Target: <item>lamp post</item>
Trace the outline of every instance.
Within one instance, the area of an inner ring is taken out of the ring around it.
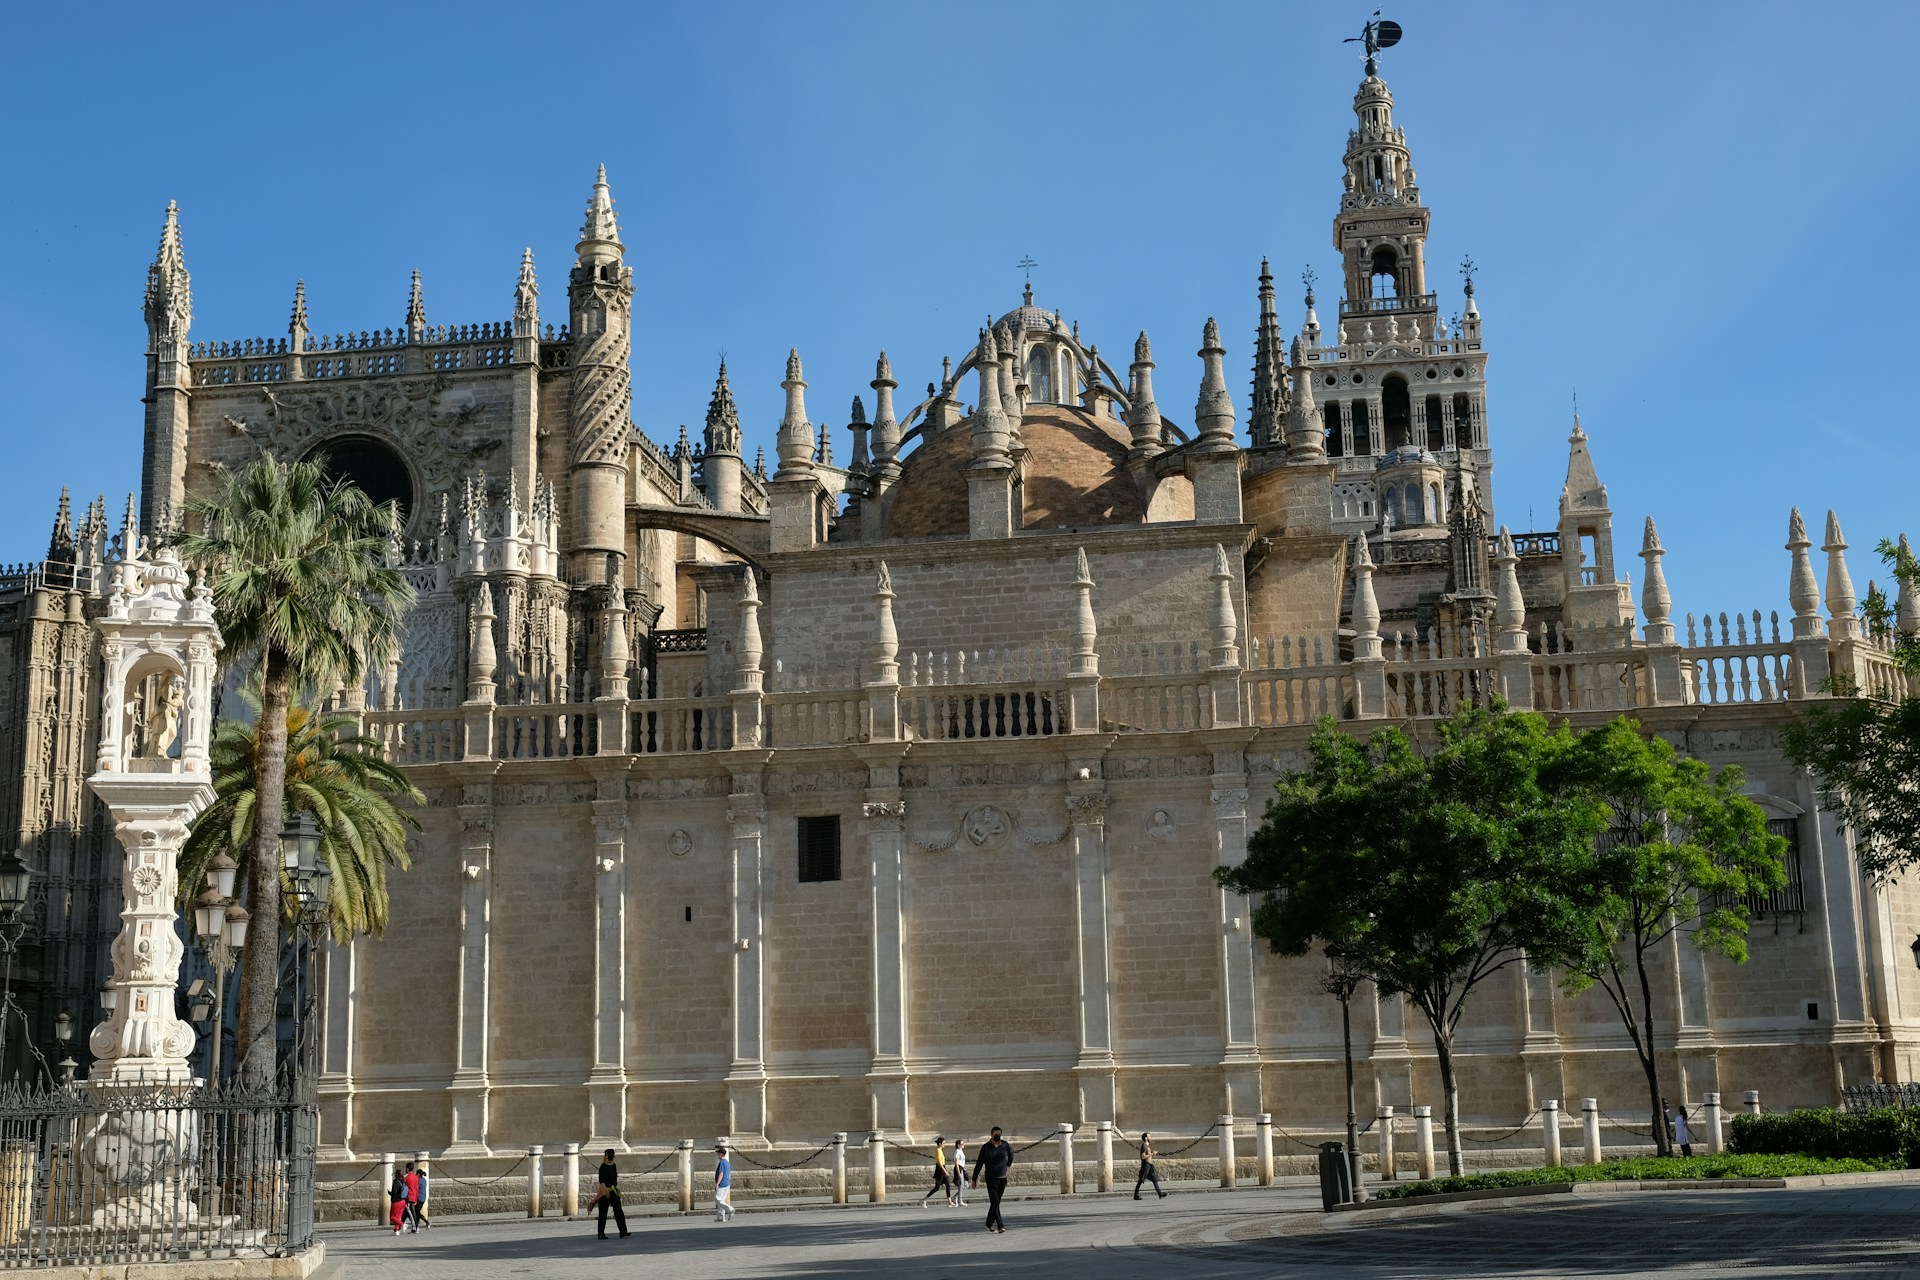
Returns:
[[[1338,998],[1341,1005],[1345,1067],[1347,1156],[1355,1202],[1366,1199],[1361,1182],[1361,1156],[1358,1150],[1358,1131],[1355,1092],[1354,1063],[1350,1019],[1350,1002],[1356,988],[1363,976],[1348,965],[1343,951],[1338,945],[1328,945],[1325,949],[1329,962],[1329,972],[1323,983],[1324,989]]]
[[[54,1028],[55,1039],[63,1056],[61,1062],[57,1064],[61,1074],[60,1084],[64,1087],[72,1084],[77,1065],[70,1052],[70,1044],[73,1034],[73,1018],[64,1008],[55,1019]]]
[[[14,1011],[11,989],[11,972],[14,954],[28,927],[25,913],[33,870],[16,849],[0,859],[0,951],[4,951],[4,989],[0,996],[0,1070],[5,1070],[6,1030]]]
[[[296,1002],[296,1069],[304,1074],[308,1060],[306,1037],[313,1010],[313,961],[319,930],[325,924],[330,893],[331,865],[322,848],[321,836],[311,812],[301,811],[292,815],[280,835],[283,867],[292,881],[299,908],[298,924],[307,930],[307,951],[299,971],[304,988]]]
[[[245,945],[250,920],[249,913],[232,898],[238,864],[223,851],[211,861],[206,872],[207,889],[196,900],[195,929],[215,973],[212,1031],[208,1077],[211,1084],[219,1084],[224,1033],[224,996],[229,976]]]

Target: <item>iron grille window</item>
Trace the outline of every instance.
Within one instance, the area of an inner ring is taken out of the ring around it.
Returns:
[[[1751,918],[1758,919],[1771,914],[1805,913],[1805,890],[1797,818],[1784,818],[1770,818],[1767,823],[1768,834],[1784,837],[1788,843],[1784,859],[1788,879],[1782,888],[1770,894],[1750,894],[1745,897]]]
[[[841,879],[841,828],[839,815],[798,817],[798,881],[803,882],[837,881]]]

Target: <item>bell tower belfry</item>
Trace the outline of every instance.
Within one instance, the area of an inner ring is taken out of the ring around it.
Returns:
[[[1343,317],[1353,303],[1373,304],[1353,314],[1419,314],[1429,320],[1437,314],[1437,300],[1427,288],[1425,250],[1431,216],[1421,200],[1404,130],[1393,124],[1393,96],[1378,74],[1376,60],[1369,56],[1366,75],[1355,95],[1356,126],[1350,133],[1344,159],[1344,191],[1334,230],[1334,246],[1342,252],[1346,300]],[[1432,333],[1430,322],[1422,330]]]

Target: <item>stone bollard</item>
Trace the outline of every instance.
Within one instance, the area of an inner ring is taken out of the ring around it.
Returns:
[[[1233,1116],[1229,1114],[1217,1117],[1220,1167],[1220,1187],[1232,1189],[1236,1184],[1236,1154]]]
[[[1551,1099],[1541,1102],[1544,1159],[1547,1166],[1560,1166],[1562,1162],[1560,1131],[1560,1106],[1558,1100]]]
[[[1273,1185],[1274,1165],[1272,1139],[1272,1118],[1270,1113],[1256,1113],[1256,1152],[1258,1184],[1264,1187]]]
[[[1720,1094],[1715,1091],[1704,1094],[1705,1130],[1707,1153],[1712,1154],[1721,1154],[1724,1149],[1724,1138]]]
[[[1113,1188],[1113,1122],[1109,1120],[1097,1121],[1097,1188],[1099,1192],[1110,1192]]]
[[[848,1203],[847,1190],[847,1166],[846,1155],[847,1133],[837,1131],[832,1137],[832,1203],[842,1205]]]
[[[381,1164],[381,1180],[379,1190],[379,1207],[376,1220],[383,1226],[390,1225],[391,1203],[389,1193],[393,1183],[396,1160],[396,1153],[384,1153]]]
[[[579,1218],[580,1143],[572,1142],[565,1145],[564,1183],[562,1208],[564,1217],[570,1220]]]
[[[1380,1129],[1379,1144],[1380,1176],[1383,1181],[1394,1181],[1397,1176],[1395,1161],[1395,1107],[1383,1104],[1378,1108],[1377,1123]]]
[[[869,1201],[873,1203],[884,1203],[886,1198],[886,1175],[883,1132],[877,1130],[871,1132],[868,1140],[870,1177],[869,1194]]]
[[[543,1147],[537,1145],[528,1147],[529,1169],[527,1191],[527,1217],[536,1218],[543,1216],[542,1196],[544,1176]]]
[[[1434,1178],[1434,1159],[1433,1130],[1430,1106],[1414,1106],[1416,1133],[1416,1154],[1418,1175],[1421,1180]]]
[[[1744,1095],[1745,1112],[1750,1115],[1762,1115],[1759,1090],[1747,1090]]]
[[[1072,1195],[1075,1191],[1075,1177],[1073,1135],[1076,1127],[1071,1123],[1063,1122],[1058,1125],[1061,1169],[1060,1174],[1060,1189],[1062,1195]]]
[[[1590,1165],[1599,1165],[1603,1160],[1600,1130],[1600,1115],[1597,1099],[1585,1098],[1582,1103],[1586,1162]]]
[[[678,1171],[677,1206],[681,1212],[690,1212],[693,1207],[693,1153],[694,1143],[692,1139],[681,1139],[678,1148]]]

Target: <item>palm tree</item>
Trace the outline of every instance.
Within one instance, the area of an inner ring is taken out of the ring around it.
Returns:
[[[215,466],[209,490],[187,502],[184,513],[189,531],[175,537],[182,558],[205,566],[229,664],[251,664],[260,689],[260,725],[255,744],[256,795],[248,886],[254,919],[278,921],[281,913],[281,883],[277,847],[285,808],[288,714],[295,686],[325,688],[361,681],[367,655],[385,655],[396,640],[399,613],[412,601],[412,590],[399,570],[383,562],[398,516],[392,504],[375,507],[360,489],[328,478],[321,458],[287,464],[266,453],[237,471]],[[249,946],[244,954],[242,1023],[247,1030],[241,1057],[243,1078],[249,1085],[270,1086],[275,1069],[274,1010],[277,988],[277,946]]]
[[[321,853],[332,871],[327,914],[331,934],[343,944],[357,934],[381,935],[390,919],[386,875],[389,864],[405,870],[411,863],[406,848],[406,831],[419,829],[419,821],[395,801],[423,802],[424,796],[386,759],[379,740],[359,733],[355,716],[318,713],[296,703],[288,711],[284,807],[289,813],[311,812],[320,831]],[[255,724],[227,720],[217,728],[210,748],[215,802],[198,816],[178,860],[183,897],[198,894],[209,862],[223,851],[237,862],[241,883],[249,883],[257,807],[256,772],[258,737]]]

